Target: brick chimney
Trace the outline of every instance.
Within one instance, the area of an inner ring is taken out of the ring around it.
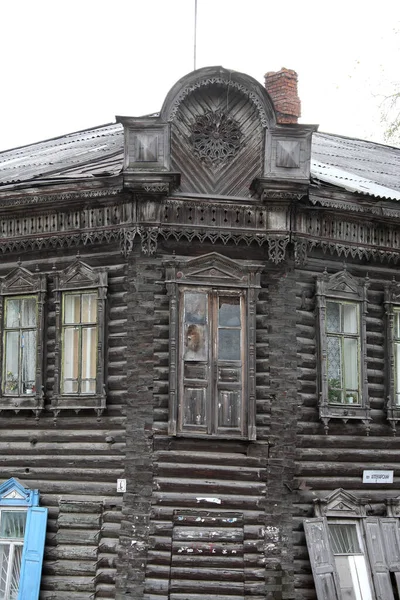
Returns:
[[[283,68],[277,72],[267,72],[265,75],[265,87],[273,102],[276,112],[278,124],[294,124],[298,122],[298,119],[301,115],[301,103],[298,95],[297,86],[298,78],[297,73],[293,70]]]

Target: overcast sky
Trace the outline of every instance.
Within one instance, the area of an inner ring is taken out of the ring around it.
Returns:
[[[194,0],[0,0],[0,47],[1,69],[0,120],[0,151],[115,121],[115,115],[137,116],[158,111],[168,91],[179,78],[193,70]],[[302,122],[319,124],[319,130],[379,141],[384,141],[379,106],[383,95],[391,92],[400,80],[400,1],[337,0],[331,2],[317,0],[197,0],[197,68],[216,65],[244,72],[263,82],[263,73],[283,67],[295,69],[299,76],[299,93],[302,103]]]

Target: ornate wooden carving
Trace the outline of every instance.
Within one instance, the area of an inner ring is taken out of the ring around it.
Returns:
[[[367,516],[366,509],[366,504],[368,504],[368,499],[361,499],[346,491],[340,488],[336,490],[324,498],[318,498],[314,500],[314,512],[316,517],[353,518],[362,518]]]
[[[341,420],[345,423],[349,420],[360,420],[365,424],[367,433],[369,432],[370,413],[366,361],[366,322],[368,278],[360,282],[345,270],[329,276],[326,271],[321,275],[317,277],[316,284],[317,312],[318,319],[319,363],[320,374],[319,379],[319,403],[320,417],[328,434],[329,422],[332,418]],[[358,303],[359,309],[360,369],[360,404],[350,404],[330,403],[328,396],[327,355],[326,314],[326,302],[331,299],[342,300]]]
[[[105,374],[105,311],[107,288],[107,271],[94,269],[79,259],[63,271],[55,273],[54,280],[56,315],[56,329],[54,388],[54,393],[51,399],[50,408],[56,417],[61,409],[71,409],[77,412],[83,409],[94,409],[97,415],[100,417],[106,405]],[[92,394],[76,394],[70,395],[61,393],[62,329],[62,295],[64,291],[93,290],[97,291],[97,338],[96,361],[96,392]]]
[[[46,295],[46,288],[47,284],[46,275],[37,272],[32,273],[20,265],[1,280],[0,285],[0,319],[1,327],[4,328],[4,318],[5,298],[12,296],[34,295],[37,300],[36,357],[35,390],[32,395],[9,396],[2,393],[0,397],[0,411],[7,410],[12,410],[17,413],[21,410],[32,410],[37,418],[43,409],[44,403],[43,372],[43,353],[44,317],[44,306]],[[4,344],[0,344],[0,365],[3,365]],[[4,374],[2,368],[0,374]]]

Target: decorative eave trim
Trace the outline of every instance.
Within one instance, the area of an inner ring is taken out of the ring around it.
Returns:
[[[113,197],[119,194],[124,190],[122,184],[114,187],[84,190],[73,192],[74,191],[50,194],[39,194],[29,195],[29,190],[25,190],[24,193],[18,192],[18,195],[14,196],[10,196],[10,192],[4,194],[0,188],[0,210],[6,207],[22,206],[34,204],[36,205],[53,203],[57,204],[66,201],[84,200],[94,198],[101,198],[109,196]]]
[[[352,258],[372,260],[386,261],[395,263],[396,265],[400,258],[400,251],[386,250],[364,246],[364,247],[353,244],[336,241],[329,242],[326,240],[321,240],[296,234],[291,238],[294,243],[296,264],[303,265],[307,262],[307,258],[311,251],[318,248],[322,250],[324,254],[328,254]]]

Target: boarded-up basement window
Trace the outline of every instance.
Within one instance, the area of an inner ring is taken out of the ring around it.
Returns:
[[[243,515],[239,513],[205,511],[201,512],[187,511],[175,511],[173,518],[172,555],[169,600],[181,600],[183,596],[197,598],[203,597],[217,600],[221,597],[225,600],[244,600],[244,574]]]

